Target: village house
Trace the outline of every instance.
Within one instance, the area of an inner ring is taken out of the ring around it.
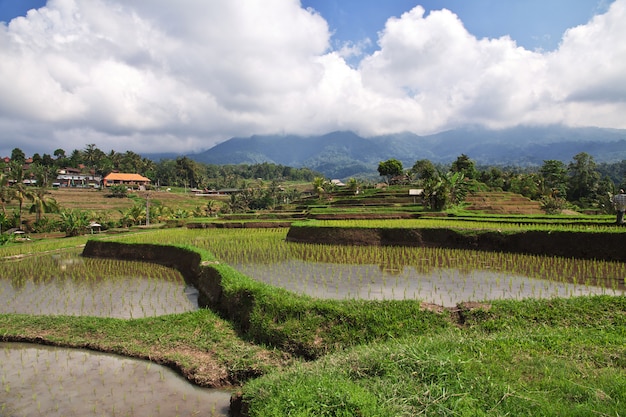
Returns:
[[[121,173],[113,172],[104,177],[103,183],[104,187],[109,187],[112,185],[124,185],[130,188],[133,188],[137,187],[143,190],[149,184],[151,180],[138,174],[125,173]]]
[[[57,173],[56,181],[52,185],[55,187],[70,187],[83,188],[87,187],[92,188],[99,188],[101,185],[102,177],[94,174],[86,174],[82,173],[81,169],[67,167],[59,170]]]

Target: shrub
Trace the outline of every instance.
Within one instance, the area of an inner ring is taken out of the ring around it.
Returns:
[[[109,193],[110,191],[109,197],[118,198],[123,198],[127,197],[128,190],[126,186],[124,185],[113,185],[109,187]]]
[[[543,210],[548,214],[559,214],[562,210],[566,208],[568,203],[565,199],[557,197],[547,196],[543,196],[540,201],[542,210]]]

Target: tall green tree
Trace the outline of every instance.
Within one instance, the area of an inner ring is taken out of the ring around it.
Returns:
[[[423,182],[429,181],[432,179],[436,179],[438,175],[438,171],[434,165],[430,160],[425,159],[421,159],[416,161],[410,171],[417,177],[417,179]]]
[[[566,165],[562,161],[556,160],[544,160],[539,172],[542,178],[543,186],[543,193],[555,197],[566,198],[567,194],[568,178]]]
[[[509,187],[509,191],[520,194],[531,199],[539,199],[542,193],[541,184],[541,179],[539,175],[535,173],[521,173],[516,175],[511,178]]]
[[[592,156],[584,152],[581,152],[574,156],[572,162],[568,165],[569,183],[568,200],[578,202],[584,206],[591,205],[594,200],[596,200],[599,187],[600,175],[596,168],[596,164]]]
[[[74,168],[78,168],[80,164],[82,164],[84,161],[83,153],[80,150],[76,149],[74,150],[73,150],[68,160],[70,166]]]
[[[489,167],[488,169],[479,173],[479,181],[485,184],[491,189],[504,190],[507,185],[507,180],[505,172],[501,168],[497,167]]]
[[[315,177],[313,181],[313,186],[314,190],[318,197],[320,200],[326,191],[325,184],[328,182],[322,177]]]
[[[197,169],[196,162],[189,158],[185,156],[176,158],[176,171],[178,183],[181,185],[188,186],[192,188],[196,187],[197,183]]]
[[[19,148],[14,148],[11,153],[11,154],[10,158],[12,162],[15,162],[23,165],[25,163],[26,157],[24,152]]]
[[[391,181],[391,179],[397,176],[402,175],[403,171],[403,166],[401,162],[396,159],[392,158],[385,161],[379,162],[378,169],[379,175],[385,177],[387,183],[389,184]]]
[[[82,153],[85,165],[99,175],[105,175],[111,172],[111,163],[106,154],[101,150],[94,144],[88,144]]]
[[[44,165],[40,163],[33,163],[29,168],[29,172],[36,181],[37,187],[47,189],[51,185],[52,181],[55,177],[55,170],[48,166]]]
[[[478,177],[478,172],[475,166],[475,162],[469,158],[466,154],[462,154],[451,164],[451,171],[463,173],[464,177],[467,178],[474,179]]]
[[[42,157],[42,163],[44,166],[51,167],[54,165],[54,160],[50,154],[44,153]]]
[[[41,188],[37,188],[32,195],[32,204],[29,210],[30,214],[35,214],[37,223],[41,220],[44,213],[59,213],[59,206],[57,202],[54,198],[47,197],[45,190]]]
[[[56,159],[55,158],[54,165],[58,168],[63,168],[69,166],[70,162],[66,155],[66,153],[64,149],[58,148],[53,153]]]
[[[54,177],[54,170],[50,167],[40,164],[33,163],[30,167],[30,171],[36,181],[37,186],[32,193],[31,199],[33,203],[28,212],[36,214],[36,222],[40,221],[44,213],[55,213],[59,211],[59,207],[56,200],[47,196],[49,187]]]
[[[9,175],[3,171],[0,171],[0,203],[3,215],[6,216],[6,206],[12,199],[11,190],[9,184]]]

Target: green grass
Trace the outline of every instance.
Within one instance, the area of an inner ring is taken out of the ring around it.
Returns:
[[[250,343],[238,337],[232,325],[206,308],[194,312],[149,318],[129,320],[106,318],[66,316],[37,316],[10,314],[0,314],[0,341],[22,340],[45,341],[56,345],[91,349],[147,359],[172,366],[197,384],[208,386],[220,386],[231,383],[237,383],[270,370],[280,368],[295,359],[279,351]],[[215,380],[216,368],[222,376],[223,380]]]
[[[5,258],[23,255],[36,254],[53,251],[79,248],[85,245],[86,242],[91,239],[103,239],[107,240],[116,239],[120,236],[115,235],[99,234],[89,234],[81,236],[58,238],[40,238],[34,237],[30,240],[14,242],[0,246],[0,259]],[[135,229],[128,235],[142,234],[147,232],[140,229]],[[125,234],[129,230],[124,230]]]
[[[65,249],[76,248],[84,245],[91,236],[80,236],[76,237],[59,239],[37,239],[29,241],[19,242],[12,243],[0,246],[0,259],[13,256],[26,255],[32,253],[40,253]]]
[[[552,302],[497,302],[489,312],[478,310],[472,315],[472,324],[467,328],[449,328],[442,332],[361,346],[327,356],[316,362],[296,366],[285,372],[273,373],[244,385],[243,396],[251,405],[250,416],[317,415],[406,416],[422,415],[461,416],[512,415],[553,416],[621,415],[626,397],[626,346],[623,342],[626,323],[626,298],[593,297],[557,301],[560,306],[553,310]],[[562,312],[574,313],[563,317]]]
[[[509,218],[505,220],[501,218],[479,219],[470,220],[453,218],[420,218],[418,219],[391,219],[377,220],[373,219],[361,220],[310,220],[294,223],[294,225],[303,226],[350,228],[445,228],[461,230],[488,230],[511,231],[579,231],[603,233],[626,233],[626,228],[616,226],[609,221],[586,222],[588,221],[572,222],[558,218],[552,219],[540,218],[534,221],[527,218],[521,219]]]

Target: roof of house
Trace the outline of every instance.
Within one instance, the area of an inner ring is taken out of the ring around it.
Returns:
[[[142,176],[138,174],[126,173],[110,173],[103,179],[106,181],[132,181],[143,182],[150,181],[150,179]]]

